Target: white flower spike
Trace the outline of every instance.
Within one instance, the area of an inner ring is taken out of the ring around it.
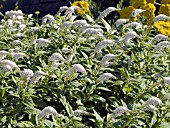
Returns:
[[[100,82],[107,80],[111,78],[115,78],[115,76],[113,74],[109,73],[103,73],[98,79],[98,81],[102,81]]]
[[[41,111],[40,116],[41,118],[45,118],[43,117],[48,118],[49,118],[50,115],[57,116],[59,115],[55,108],[51,107],[52,106],[48,106],[46,107]]]
[[[110,13],[114,11],[116,11],[118,10],[114,7],[109,7],[102,12],[100,12],[100,14],[99,18],[104,18]]]
[[[144,106],[152,105],[157,106],[158,105],[162,105],[162,102],[159,98],[155,97],[151,97],[151,98],[147,100],[144,104]]]
[[[146,11],[147,10],[140,9],[136,9],[131,13],[131,17],[135,17],[139,14]]]
[[[156,16],[153,20],[153,22],[156,22],[160,20],[165,20],[169,18],[169,17],[163,14],[160,14]]]
[[[102,49],[113,44],[113,41],[111,40],[104,40],[100,42],[96,45],[94,52],[96,52],[96,53],[100,51]]]
[[[128,110],[128,109],[122,106],[119,107],[114,110],[114,115],[116,116],[120,116],[124,113],[130,110]]]

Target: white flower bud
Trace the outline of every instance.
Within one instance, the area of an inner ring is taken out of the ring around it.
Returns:
[[[111,78],[115,78],[115,76],[113,74],[109,73],[103,73],[98,79],[98,81],[99,81],[103,82],[101,81],[109,80]]]
[[[75,29],[79,27],[83,27],[81,26],[87,25],[87,24],[86,20],[78,20],[74,21],[72,27],[73,25],[74,30]]]
[[[128,110],[128,109],[122,106],[119,107],[114,110],[114,115],[116,116],[120,116],[124,113],[130,110]]]
[[[46,117],[44,118],[49,118],[50,115],[57,116],[58,116],[58,112],[55,110],[56,109],[50,106],[49,106],[47,107],[46,107],[41,111],[40,116],[41,118]]]
[[[71,6],[66,10],[65,15],[67,19],[71,18],[73,14],[74,14],[76,9],[80,9],[80,7],[76,6]]]
[[[25,70],[21,72],[21,82],[22,84],[25,79],[27,83],[34,74],[32,70],[30,69],[23,69]]]
[[[62,52],[66,54],[71,52],[73,50],[66,48],[62,48]]]
[[[16,45],[21,44],[21,41],[19,40],[13,40],[15,41],[11,42],[12,45]]]
[[[63,63],[53,62],[52,63],[51,67],[56,68],[57,68],[65,63],[61,62]]]
[[[136,9],[131,13],[131,17],[135,17],[139,14],[146,11],[147,10],[140,9]]]
[[[26,27],[26,25],[22,23],[22,25],[21,23],[18,27],[18,30],[21,31]]]
[[[13,20],[9,19],[8,19],[4,26],[7,27],[12,27],[13,25]]]
[[[48,22],[54,24],[56,23],[54,16],[53,16],[49,14],[48,14],[42,18],[43,23],[47,23]]]
[[[99,18],[104,18],[110,13],[114,11],[116,11],[118,10],[114,7],[109,7],[102,12],[100,12],[100,14]]]
[[[155,46],[155,50],[161,50],[169,45],[170,45],[170,42],[166,41],[161,41],[163,42],[158,43],[156,47]]]
[[[169,18],[169,17],[163,14],[160,14],[156,16],[153,20],[153,22],[156,22],[160,20],[165,20]]]
[[[16,52],[11,52],[10,55],[12,56],[12,60],[15,61],[16,61],[21,58],[22,58],[27,54],[19,52],[14,53]]]
[[[24,20],[24,17],[20,15],[19,15],[15,17],[17,18],[15,19],[20,20]]]
[[[85,73],[86,71],[84,67],[80,64],[74,64],[73,67],[75,72]]]
[[[129,42],[130,40],[131,39],[139,36],[135,33],[137,32],[131,31],[133,32],[128,32],[126,33],[124,38],[125,40],[125,42]]]
[[[34,33],[35,32],[40,31],[40,28],[38,27],[31,27],[30,32]]]
[[[129,27],[134,28],[138,29],[143,27],[142,26],[140,23],[136,22],[132,22],[126,25]]]
[[[0,60],[4,59],[8,53],[9,52],[3,50],[1,51],[0,52]]]
[[[100,33],[100,30],[98,29],[91,28],[87,28],[83,33],[83,34],[92,35],[94,34],[95,35]],[[101,28],[101,30],[102,30],[102,29]]]
[[[68,9],[68,7],[66,6],[61,6],[59,9],[58,13],[60,13]]]
[[[17,68],[18,67],[15,62],[14,62],[10,60],[2,60],[1,59],[0,64],[5,65],[9,65],[13,70],[13,68]]]
[[[26,37],[26,35],[19,33],[18,33],[14,35],[15,38],[19,38]]]
[[[0,74],[2,74],[6,73],[10,71],[12,71],[12,67],[11,66],[6,64],[7,65],[4,65],[0,66]]]
[[[98,52],[102,49],[113,44],[113,41],[111,40],[104,40],[100,42],[99,42],[95,48],[94,52]]]
[[[151,98],[147,100],[144,104],[144,106],[152,105],[157,106],[158,105],[162,105],[162,102],[159,98],[155,97],[151,97]]]
[[[30,84],[35,84],[39,79],[44,78],[42,77],[49,74],[42,72],[44,71],[36,71],[33,76],[32,76],[30,80]]]
[[[158,41],[164,40],[167,39],[167,36],[166,36],[162,34],[160,34],[156,35],[153,39],[153,40]]]
[[[83,110],[75,110],[74,112],[74,116],[89,115],[89,113]]]
[[[113,59],[114,59],[115,55],[111,54],[107,54],[102,58],[101,63],[101,65],[104,67],[106,67],[114,63],[111,62],[107,62],[109,61]]]
[[[71,22],[67,21],[65,22],[64,22],[60,28],[60,30],[64,30],[64,29],[69,27],[73,24]]]
[[[80,64],[74,64],[73,67],[72,67],[67,71],[66,76],[67,78],[71,76],[72,74],[76,72],[85,73],[86,71],[84,67]]]
[[[165,84],[170,84],[170,77],[163,77],[164,83]]]
[[[60,61],[64,62],[65,60],[61,54],[59,53],[54,53],[49,57],[48,62],[56,62]]]
[[[151,111],[152,112],[158,109],[153,105],[147,105],[147,107],[146,105],[144,109],[147,111]]]
[[[38,38],[40,39],[37,39],[37,48],[44,47],[42,46],[47,46],[50,42],[50,40],[42,38]]]
[[[128,19],[119,19],[115,22],[116,26],[117,27],[126,23],[130,20]]]

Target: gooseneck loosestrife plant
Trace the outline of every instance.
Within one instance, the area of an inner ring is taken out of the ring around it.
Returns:
[[[68,7],[64,6],[59,9],[55,16],[47,15],[37,21],[30,16],[23,14],[21,10],[6,12],[0,23],[0,117],[0,127],[5,128],[7,127],[12,128],[22,127],[49,128],[59,127],[68,128],[90,128],[94,127],[99,128],[165,128],[169,127],[170,107],[170,68],[169,64],[170,56],[170,38],[166,35],[157,32],[154,27],[154,23],[161,21],[168,21],[170,17],[162,13],[154,17],[149,24],[144,22],[148,19],[143,14],[146,12],[145,7],[136,9],[137,3],[131,0],[132,7],[130,7],[131,14],[125,18],[119,18],[115,16],[112,24],[104,18],[113,12],[119,12],[121,8],[110,7],[99,13],[98,18],[94,18],[89,12],[82,12],[81,19],[77,19],[78,14],[81,10],[81,7],[75,6]],[[144,0],[143,4],[147,4]]]

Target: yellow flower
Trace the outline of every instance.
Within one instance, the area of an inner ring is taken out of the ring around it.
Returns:
[[[146,0],[130,0],[130,5],[137,9],[146,5],[147,4]]]
[[[162,0],[161,3],[162,4],[170,4],[170,0]]]
[[[4,7],[2,6],[4,5],[0,4],[0,9]]]
[[[160,7],[158,14],[164,14],[168,16],[170,16],[170,4],[162,4]]]
[[[149,3],[153,3],[152,4],[156,3],[156,0],[146,0],[148,4]]]
[[[71,5],[73,6],[77,6],[81,8],[82,9],[77,9],[76,12],[81,15],[86,14],[84,13],[89,12],[89,6],[88,2],[82,1],[76,1]]]
[[[156,31],[166,36],[170,36],[170,21],[160,21],[156,22],[152,25],[155,27]]]
[[[127,6],[129,7],[126,7],[118,11],[120,15],[120,18],[125,19],[129,19],[131,14],[135,9],[135,8],[131,6]],[[131,21],[136,21],[137,19],[137,17],[135,17],[131,19],[133,20]]]
[[[155,16],[154,11],[155,13],[156,7],[153,5],[155,4],[149,3],[147,4],[145,4],[147,5],[141,8],[145,10],[147,10],[140,15],[142,15],[148,18],[151,18]]]

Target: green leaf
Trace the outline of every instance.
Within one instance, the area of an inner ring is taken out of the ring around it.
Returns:
[[[170,124],[170,123],[163,122],[160,124],[160,128],[169,128]]]
[[[31,122],[27,121],[20,121],[22,122],[18,122],[18,123],[14,125],[20,128],[33,128],[34,126]]]
[[[73,110],[71,106],[67,101],[66,103],[66,97],[65,96],[61,96],[60,100],[65,108],[67,112],[69,115],[69,116],[73,115]]]
[[[155,112],[153,116],[153,118],[152,116],[150,127],[152,127],[157,121],[157,116]]]
[[[83,55],[86,60],[88,60],[88,56],[82,51],[80,51]]]
[[[96,89],[100,90],[109,91],[110,93],[111,90],[107,88],[103,87],[97,87]]]
[[[170,117],[170,112],[169,112],[165,114],[165,117]]]
[[[2,98],[3,98],[5,94],[6,90],[6,88],[3,88],[1,93],[3,94],[1,94]]]
[[[56,128],[57,127],[58,128],[59,126],[55,123],[48,120],[45,120],[45,123],[48,128],[54,128],[52,127]]]
[[[93,109],[94,113],[93,116],[95,116],[96,120],[95,120],[98,125],[98,126],[102,127],[103,125],[103,120],[99,114]]]

